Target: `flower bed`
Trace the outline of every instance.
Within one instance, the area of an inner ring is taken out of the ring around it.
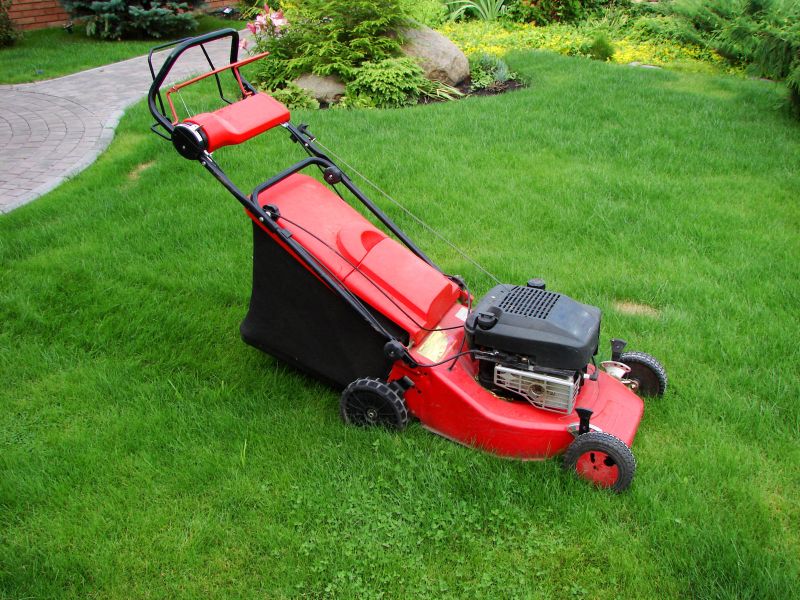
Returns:
[[[571,56],[584,56],[596,35],[605,30],[590,23],[579,26],[557,24],[541,27],[530,24],[505,23],[478,21],[467,21],[443,24],[439,29],[467,54],[485,53],[501,56],[512,50],[541,49]],[[660,39],[641,40],[630,36],[615,36],[613,32],[606,32],[611,38],[615,51],[610,60],[615,63],[628,64],[634,62],[693,71],[733,71],[716,52],[698,47]]]

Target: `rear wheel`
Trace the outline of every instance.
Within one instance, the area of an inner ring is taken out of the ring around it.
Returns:
[[[629,447],[621,440],[607,433],[593,431],[579,436],[569,446],[563,457],[563,467],[574,472],[580,477],[589,481],[598,487],[609,488],[616,492],[622,492],[628,488],[633,478],[636,468],[636,461]]]
[[[363,378],[350,383],[342,394],[340,400],[340,416],[345,423],[363,427],[371,427],[376,426],[399,431],[404,430],[408,423],[409,414],[404,400],[395,387],[379,379]]]
[[[633,351],[620,354],[619,361],[630,367],[631,371],[625,377],[630,380],[636,382],[635,392],[640,396],[649,397],[661,396],[666,392],[668,381],[666,370],[658,360],[649,354],[642,352]]]

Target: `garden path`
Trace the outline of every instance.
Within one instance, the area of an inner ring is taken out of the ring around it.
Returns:
[[[0,213],[6,213],[37,198],[90,165],[110,142],[125,108],[146,95],[151,82],[146,55],[136,58],[41,82],[0,86]],[[194,48],[183,56],[171,74],[173,81],[209,69],[200,49]],[[206,46],[215,65],[227,64],[230,39],[210,43]],[[154,65],[157,70],[168,54],[167,50],[154,55]]]

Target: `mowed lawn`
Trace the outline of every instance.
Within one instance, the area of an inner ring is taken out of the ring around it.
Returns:
[[[513,94],[393,111],[330,111],[296,114],[327,145],[507,282],[542,276],[550,288],[603,308],[602,359],[615,335],[660,358],[669,370],[670,388],[665,398],[649,402],[634,445],[639,467],[631,489],[622,496],[600,491],[562,471],[557,460],[525,463],[495,458],[434,436],[416,424],[400,435],[345,427],[338,418],[338,394],[243,344],[237,330],[250,298],[250,221],[211,176],[146,130],[151,121],[142,103],[124,117],[113,145],[89,170],[37,201],[0,219],[0,598],[282,598],[790,598],[800,579],[800,404],[798,299],[800,275],[800,126],[781,111],[782,88],[768,82],[676,74],[529,52],[509,58],[531,87]],[[302,155],[281,130],[243,146],[217,151],[217,157],[248,189]],[[490,288],[487,277],[375,195],[447,271],[465,275],[478,295]]]

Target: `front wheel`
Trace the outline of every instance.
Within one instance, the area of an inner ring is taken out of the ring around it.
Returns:
[[[598,487],[609,488],[618,493],[627,489],[630,485],[636,470],[636,463],[633,453],[623,441],[608,433],[591,431],[576,438],[567,449],[563,458],[563,467],[567,470],[573,471],[580,477],[589,481]]]

